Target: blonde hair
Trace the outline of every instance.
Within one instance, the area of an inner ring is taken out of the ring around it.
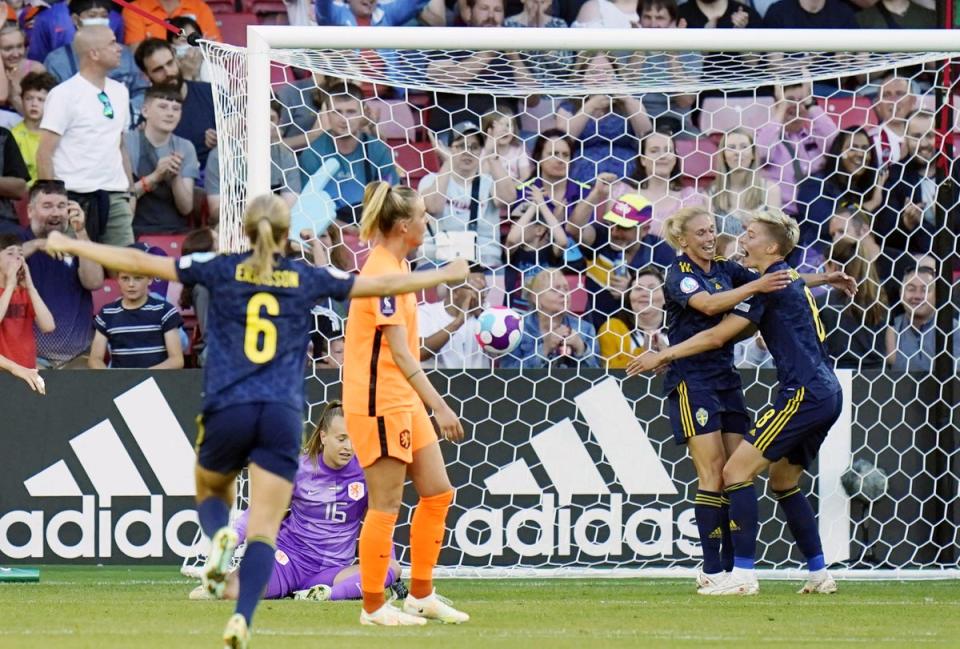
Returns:
[[[566,281],[566,277],[559,268],[546,268],[539,272],[527,281],[524,288],[528,298],[530,305],[537,305],[537,297],[553,286],[554,277],[559,276],[563,278],[563,282],[564,286],[569,286]]]
[[[267,278],[274,271],[274,256],[283,250],[290,226],[290,212],[287,204],[281,197],[271,194],[256,196],[248,205],[244,217],[244,230],[253,247],[252,255],[243,263],[259,278]]]
[[[778,208],[765,207],[750,213],[748,221],[763,223],[770,237],[777,244],[780,255],[785,257],[791,253],[799,239],[799,227],[796,221]]]
[[[740,207],[745,210],[754,210],[763,206],[766,200],[766,190],[761,177],[756,171],[757,163],[756,159],[754,138],[749,130],[742,128],[737,128],[723,134],[719,148],[718,157],[718,173],[709,190],[711,205],[715,210],[728,215]],[[754,158],[751,168],[753,172],[750,186],[741,192],[734,192],[729,189],[729,179],[730,171],[724,154],[727,144],[727,139],[734,134],[745,136],[754,150]]]
[[[413,204],[419,197],[418,192],[411,188],[400,186],[394,187],[385,181],[374,181],[367,184],[364,191],[362,215],[360,225],[360,240],[365,241],[373,240],[378,232],[386,235],[390,232],[397,221],[409,219],[411,215]]]
[[[832,244],[828,260],[838,266],[847,274],[853,277],[857,283],[857,293],[845,309],[856,322],[863,322],[871,326],[879,326],[886,322],[888,314],[888,301],[886,295],[882,290],[878,272],[874,263],[862,255],[858,241],[848,238],[841,238]]]
[[[712,219],[710,213],[705,209],[701,207],[687,207],[679,210],[671,215],[664,221],[663,228],[663,236],[670,246],[680,253],[681,249],[680,240],[684,235],[688,223],[695,218],[705,216]]]

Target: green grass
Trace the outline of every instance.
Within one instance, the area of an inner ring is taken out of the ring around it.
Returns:
[[[796,582],[762,582],[762,595],[752,598],[708,598],[695,595],[691,580],[633,579],[554,579],[550,580],[448,580],[438,588],[473,616],[471,623],[457,627],[432,624],[424,629],[379,629],[359,626],[357,602],[327,603],[283,601],[263,602],[255,620],[254,649],[299,649],[371,647],[382,649],[449,647],[602,647],[805,646],[960,647],[960,581],[892,582],[841,582],[839,595],[799,597]],[[168,568],[45,567],[37,584],[0,584],[0,649],[52,647],[62,648],[123,649],[220,647],[219,635],[233,608],[228,602],[190,602],[185,597],[194,584]]]

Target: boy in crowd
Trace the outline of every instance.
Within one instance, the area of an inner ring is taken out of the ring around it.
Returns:
[[[52,75],[42,72],[32,72],[23,77],[21,84],[21,93],[23,105],[23,121],[14,126],[11,131],[20,151],[30,177],[30,185],[38,178],[37,169],[37,152],[40,142],[40,123],[43,117],[46,99],[50,90],[57,85],[57,81]]]
[[[52,332],[55,327],[54,319],[33,283],[28,266],[25,262],[20,239],[14,234],[0,235],[0,355],[25,368],[36,368],[36,341],[33,330],[34,324],[44,333]]]

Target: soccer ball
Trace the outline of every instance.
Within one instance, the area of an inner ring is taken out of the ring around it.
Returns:
[[[520,342],[522,335],[522,318],[514,311],[507,307],[489,307],[483,311],[477,320],[475,336],[482,350],[489,355],[496,356],[507,354],[514,350]]]

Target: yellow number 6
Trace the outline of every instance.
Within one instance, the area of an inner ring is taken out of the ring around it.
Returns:
[[[268,362],[275,356],[277,344],[277,330],[275,325],[268,319],[261,317],[261,309],[266,309],[266,315],[275,317],[279,315],[279,303],[275,296],[269,293],[261,292],[253,295],[248,302],[246,313],[246,327],[244,345],[244,353],[252,363],[262,364]]]

